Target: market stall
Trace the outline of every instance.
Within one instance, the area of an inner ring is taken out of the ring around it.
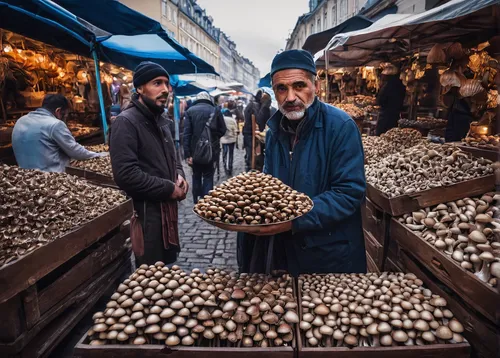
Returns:
[[[129,235],[129,225],[125,222],[132,215],[132,204],[119,191],[97,187],[67,174],[45,173],[3,165],[0,169],[2,179],[0,218],[0,280],[2,287],[0,294],[0,310],[2,318],[0,325],[0,355],[5,356],[39,357],[48,354],[83,316],[89,311],[104,292],[130,268],[130,249],[127,243]]]

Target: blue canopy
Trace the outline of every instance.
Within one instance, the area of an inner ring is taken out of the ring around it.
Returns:
[[[259,88],[264,87],[272,87],[271,84],[271,78],[270,73],[269,73],[259,80],[258,86]]]
[[[55,3],[49,0],[7,0],[3,2],[15,5],[9,7],[9,12],[17,12],[16,16],[21,21],[17,22],[6,19],[8,15],[0,14],[1,27],[56,46],[69,51],[90,57],[93,45],[97,48],[100,60],[113,63],[133,70],[142,60],[151,60],[163,65],[170,74],[197,73],[216,73],[213,67],[193,54],[167,35],[159,23],[113,0],[87,0],[83,2],[68,0],[59,0]],[[61,31],[66,33],[55,44],[50,36],[58,36]],[[31,23],[39,26],[24,26]],[[75,45],[75,40],[81,43]],[[140,38],[133,37],[138,34]]]

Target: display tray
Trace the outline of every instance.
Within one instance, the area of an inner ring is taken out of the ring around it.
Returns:
[[[412,194],[398,196],[393,198],[390,198],[379,190],[374,187],[370,184],[367,184],[367,197],[374,203],[387,213],[393,216],[398,216],[427,207],[471,196],[476,196],[495,189],[495,176],[492,174],[482,177],[457,183],[452,185],[435,188]]]
[[[482,314],[489,319],[496,325],[500,326],[500,293],[497,289],[487,285],[481,281],[471,272],[464,269],[450,257],[443,253],[437,250],[430,244],[400,223],[396,219],[392,219],[390,231],[391,241],[395,241],[403,249],[411,253],[436,277],[465,301],[474,307]]]
[[[65,170],[68,174],[77,176],[85,179],[94,184],[101,186],[117,189],[119,188],[112,177],[108,176],[95,172],[86,170],[86,169],[68,166],[67,166]]]
[[[363,228],[372,235],[375,240],[381,245],[384,246],[385,245],[387,228],[389,224],[390,218],[391,217],[380,208],[367,198],[365,203],[361,207]]]
[[[476,311],[474,306],[470,306],[462,300],[456,294],[452,292],[419,262],[419,260],[403,249],[400,251],[400,263],[404,272],[412,272],[419,277],[432,292],[442,297],[447,301],[449,308],[457,319],[464,325],[464,336],[468,341],[472,349],[472,357],[477,358],[497,358],[500,351],[500,327],[494,325],[487,319]]]
[[[112,209],[100,216],[47,244],[31,252],[27,255],[0,268],[0,303],[4,302],[18,293],[33,285],[40,279],[59,266],[110,232],[120,227],[123,222],[131,217],[133,210],[132,201],[128,200]]]
[[[482,147],[475,147],[471,146],[459,145],[459,148],[464,151],[471,153],[473,156],[478,157],[482,157],[486,159],[488,159],[492,161],[499,161],[500,159],[500,149],[497,150],[493,149],[489,149]]]
[[[227,223],[219,222],[205,218],[200,215],[193,209],[193,213],[198,217],[204,221],[211,225],[227,231],[250,233],[254,230],[251,229],[258,228],[271,227],[290,222],[294,221],[292,220],[282,221],[277,223],[265,224],[254,225],[244,224],[231,224]],[[312,205],[311,210],[315,207],[311,200]]]
[[[468,343],[456,344],[440,344],[421,346],[404,346],[382,347],[357,347],[353,348],[343,347],[308,347],[304,346],[300,332],[300,329],[297,325],[296,330],[298,353],[299,358],[328,358],[332,357],[337,358],[407,358],[420,358],[429,357],[452,358],[468,358],[470,355],[470,346]],[[299,281],[297,296],[299,307],[299,316],[302,321],[301,285]]]

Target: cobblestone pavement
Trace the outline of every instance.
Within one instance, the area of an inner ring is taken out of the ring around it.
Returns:
[[[222,230],[206,223],[197,217],[192,211],[193,205],[192,195],[190,191],[188,197],[179,206],[179,234],[181,245],[181,251],[178,257],[176,264],[185,270],[190,270],[194,268],[205,269],[209,267],[215,267],[233,270],[237,270],[236,251],[236,233]],[[244,171],[244,151],[240,141],[239,149],[235,149],[234,155],[233,176],[238,174]],[[220,169],[220,175],[219,180],[216,173],[214,179],[216,185],[227,179],[222,162],[222,154],[221,152]],[[184,169],[189,181],[191,191],[191,180],[192,172],[189,166],[184,163]]]

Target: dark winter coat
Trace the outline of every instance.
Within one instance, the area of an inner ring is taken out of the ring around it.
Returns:
[[[343,111],[315,99],[299,128],[298,137],[292,153],[290,134],[283,129],[281,112],[276,112],[267,123],[270,129],[267,133],[264,171],[280,179],[294,189],[311,197],[314,203],[313,210],[293,222],[293,231],[278,236],[283,240],[286,254],[287,269],[293,276],[301,273],[354,272],[366,272],[366,259],[361,218],[361,204],[364,199],[366,184],[364,172],[364,157],[360,134],[355,122]]]
[[[257,117],[261,108],[260,103],[254,100],[249,103],[245,109],[244,114],[245,119],[243,128],[242,133],[243,131],[243,135],[248,135],[252,136],[252,115],[255,115],[256,121],[257,123]]]
[[[214,117],[211,122],[212,145],[213,155],[214,159],[218,158],[218,154],[220,151],[220,138],[226,133],[226,125],[222,113],[216,109],[212,102],[205,100],[199,100],[194,102],[192,106],[185,112],[184,135],[184,157],[188,158],[192,157],[196,145],[207,122],[214,111],[215,113]]]
[[[467,136],[467,134],[470,128],[470,124],[474,119],[471,113],[470,107],[466,100],[457,96],[453,96],[451,105],[449,108],[448,120],[445,132],[445,141],[448,142],[460,141]]]
[[[377,135],[383,134],[389,130],[398,126],[398,121],[400,118],[400,114],[402,110],[406,93],[406,89],[398,75],[390,75],[385,85],[383,85],[377,97],[377,103],[380,107],[380,112],[376,130]]]
[[[178,175],[185,177],[180,159],[176,150],[167,118],[161,115],[156,116],[134,96],[128,108],[117,117],[112,126],[110,142],[110,153],[114,178],[117,185],[129,195],[133,200],[134,207],[143,230],[145,250],[144,256],[136,258],[139,264],[145,263],[152,264],[157,261],[172,262],[176,259],[175,250],[163,250],[161,211],[160,203],[170,200]]]

